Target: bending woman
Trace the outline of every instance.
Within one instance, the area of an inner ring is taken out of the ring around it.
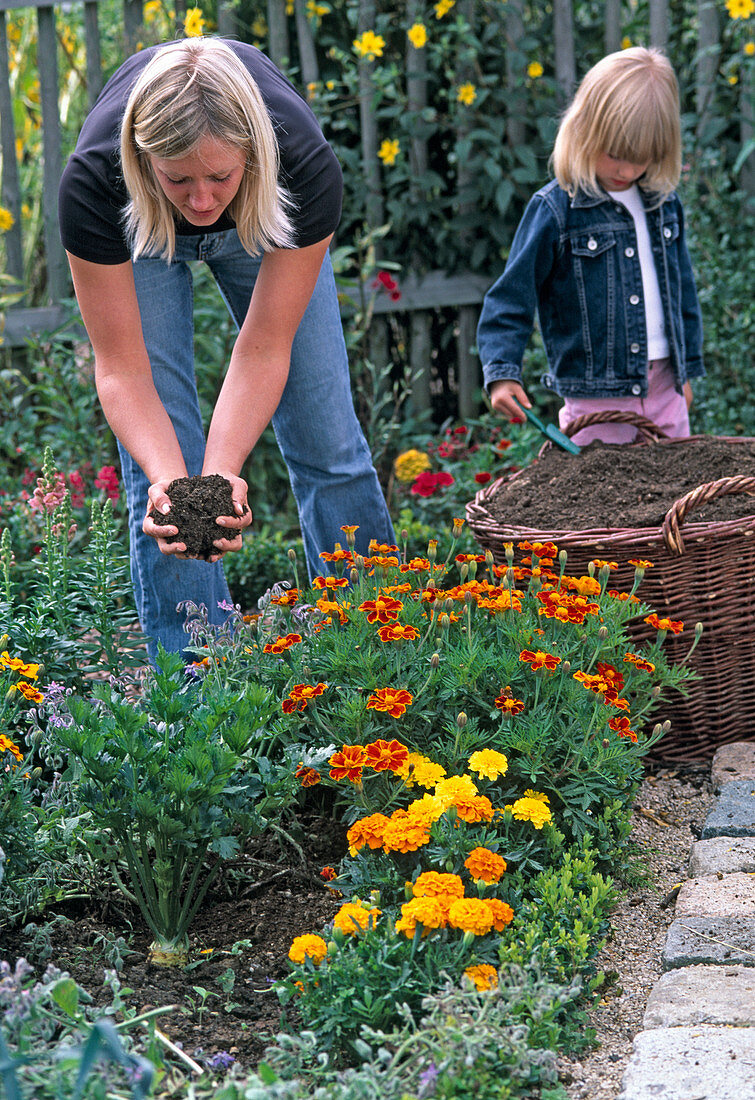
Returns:
[[[241,530],[252,521],[241,469],[270,419],[289,472],[298,509],[310,577],[322,570],[318,555],[342,538],[341,525],[358,524],[357,551],[367,553],[369,541],[394,543],[392,525],[365,440],[354,411],[344,339],[328,247],[340,216],[342,181],[340,167],[309,107],[272,63],[252,45],[210,38],[194,38],[144,50],[128,59],[110,79],[86,121],[62,178],[59,197],[60,226],[82,317],[94,349],[96,387],[106,417],[118,441],[129,511],[132,579],[139,617],[153,656],[158,639],[167,650],[182,651],[187,641],[176,605],[186,599],[205,604],[212,622],[223,622],[229,594],[219,559],[241,545]],[[191,260],[205,260],[239,329],[205,442],[194,372]],[[166,489],[172,479],[199,474],[224,475],[232,484],[236,516],[219,520],[228,530],[211,563],[185,558],[185,544],[165,542],[178,528],[154,524],[152,513],[170,511]]]

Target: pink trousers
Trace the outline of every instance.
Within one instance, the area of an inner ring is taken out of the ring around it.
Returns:
[[[652,421],[670,437],[685,437],[690,435],[689,417],[685,396],[675,391],[673,370],[668,359],[652,361],[649,365],[647,397],[581,398],[567,398],[559,414],[559,424],[562,429],[579,416],[600,411],[626,411],[638,414]],[[592,425],[576,433],[572,438],[579,445],[585,445],[595,440],[600,440],[607,443],[629,443],[634,441],[638,431],[632,424],[606,423]]]

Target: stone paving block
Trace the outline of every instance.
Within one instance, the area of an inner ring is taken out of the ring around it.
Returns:
[[[649,996],[643,1023],[644,1029],[699,1025],[755,1026],[755,969],[739,965],[733,966],[697,965],[669,971],[661,975],[653,987]]]
[[[755,741],[751,742],[740,742],[720,747],[716,752],[713,758],[711,768],[711,782],[714,790],[718,791],[727,782],[737,780],[755,780]]]
[[[641,1032],[635,1039],[632,1055],[622,1081],[622,1089],[617,1100],[751,1100],[755,1095],[755,1028],[697,1027],[659,1028]]]
[[[736,872],[755,872],[755,837],[714,837],[695,842],[690,850],[689,873],[691,877],[720,873],[726,874]]]
[[[708,918],[719,917],[755,917],[755,875],[739,872],[728,874],[703,876],[684,882],[676,899],[675,910],[675,918],[698,917]]]
[[[718,797],[706,819],[701,834],[701,840],[716,836],[755,836],[755,780],[737,780],[725,784],[721,787]]]
[[[663,966],[666,970],[700,964],[739,964],[750,967],[755,966],[755,918],[734,917],[722,918],[688,917],[674,920],[668,930],[662,956]]]

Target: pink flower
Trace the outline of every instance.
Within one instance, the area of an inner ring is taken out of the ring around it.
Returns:
[[[113,466],[103,466],[95,479],[94,483],[96,487],[105,491],[108,498],[112,501],[116,501],[120,498],[118,474]]]
[[[46,483],[42,477],[37,479],[37,485],[29,502],[31,512],[40,512],[45,511],[51,515],[63,501],[67,494],[64,475],[59,472],[55,472],[52,483]]]

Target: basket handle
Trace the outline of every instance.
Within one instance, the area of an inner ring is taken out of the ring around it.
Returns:
[[[652,442],[662,439],[668,438],[667,433],[652,421],[641,415],[630,411],[612,410],[605,410],[584,414],[576,418],[563,428],[564,434],[571,438],[583,428],[599,423],[625,423],[633,425],[638,428],[638,438],[645,442]],[[542,456],[552,445],[549,439],[539,450],[538,457]]]
[[[662,534],[667,547],[673,554],[680,555],[684,553],[684,544],[681,532],[681,526],[689,512],[700,505],[725,495],[736,494],[748,494],[755,495],[755,476],[737,475],[720,479],[699,486],[677,500],[667,512],[662,525]]]

